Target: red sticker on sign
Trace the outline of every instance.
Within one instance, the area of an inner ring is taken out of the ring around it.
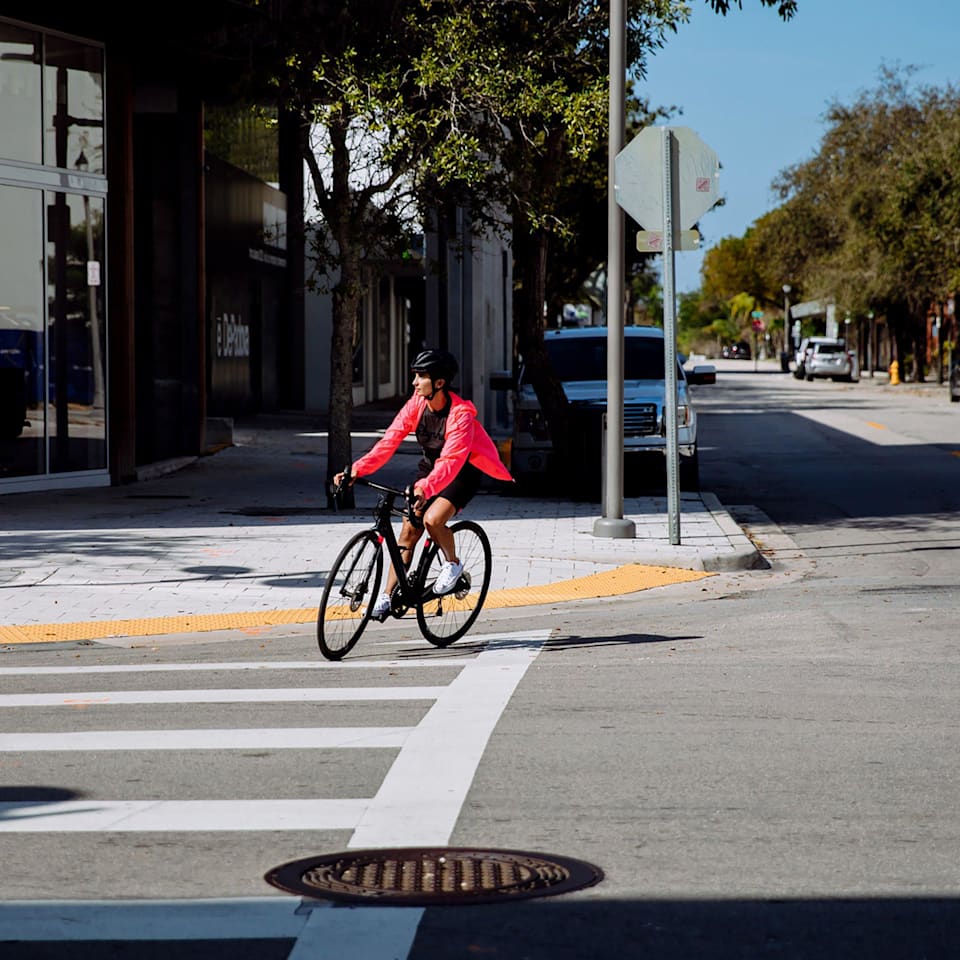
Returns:
[[[711,178],[703,177],[696,179],[696,192],[709,192],[710,190]]]

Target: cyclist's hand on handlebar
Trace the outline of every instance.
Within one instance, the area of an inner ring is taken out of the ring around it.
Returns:
[[[424,501],[421,493],[415,488],[408,485],[404,490],[404,495],[407,507],[407,515],[410,522],[416,527],[422,527],[422,516],[424,505]]]
[[[349,464],[344,470],[334,475],[333,480],[333,494],[335,497],[339,495],[345,486],[352,486],[355,478],[351,471]]]

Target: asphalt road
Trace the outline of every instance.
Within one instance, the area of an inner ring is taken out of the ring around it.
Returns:
[[[771,566],[601,601],[493,613],[483,632],[446,651],[426,650],[413,625],[389,624],[363,639],[347,666],[320,663],[309,626],[278,637],[128,650],[92,645],[10,653],[0,666],[2,728],[8,747],[0,756],[4,798],[42,785],[50,802],[90,801],[86,825],[36,832],[0,819],[0,944],[4,957],[190,957],[517,958],[954,958],[960,954],[960,760],[960,673],[956,651],[960,610],[960,408],[934,392],[894,392],[877,384],[806,383],[749,365],[721,367],[720,382],[700,392],[702,478],[757,541]],[[578,858],[602,869],[603,881],[578,891],[493,905],[349,909],[299,900],[266,884],[264,873],[290,860],[351,849],[444,844]]]

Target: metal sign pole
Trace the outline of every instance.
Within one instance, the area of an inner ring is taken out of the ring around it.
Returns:
[[[675,287],[674,222],[674,200],[673,189],[676,152],[673,135],[669,127],[661,127],[663,159],[663,272],[665,380],[666,473],[668,501],[668,523],[670,542],[675,545],[680,543],[680,520],[677,410],[678,404]]]

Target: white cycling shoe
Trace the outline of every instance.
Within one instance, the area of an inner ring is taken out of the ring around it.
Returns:
[[[441,595],[449,593],[453,590],[462,574],[464,569],[462,563],[447,562],[442,568],[434,584],[433,590],[436,595]]]
[[[382,593],[374,604],[371,610],[371,617],[382,619],[392,611],[392,603],[390,595],[386,593]]]

